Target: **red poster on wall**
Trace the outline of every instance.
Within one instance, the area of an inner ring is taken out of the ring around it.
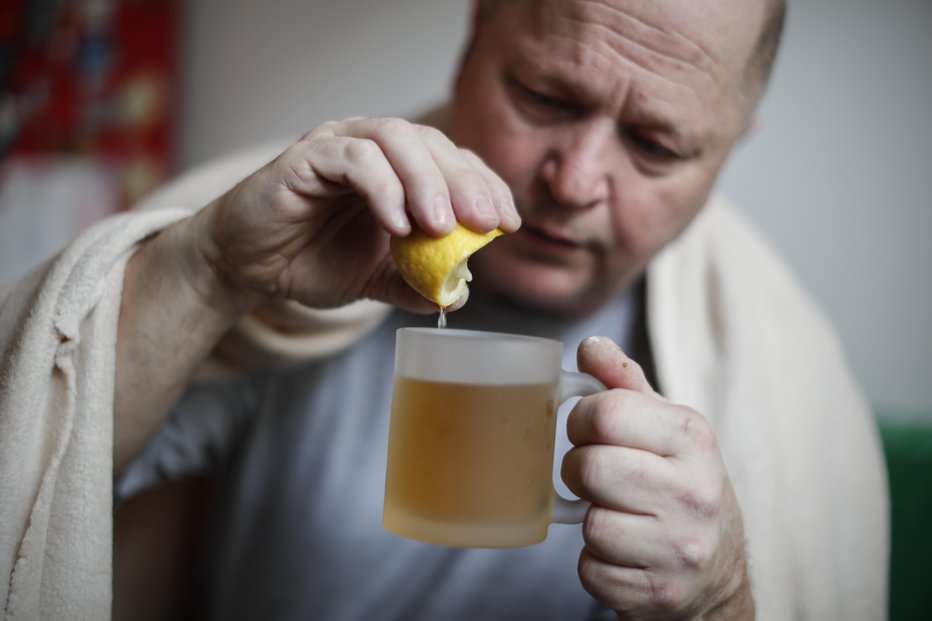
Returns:
[[[175,0],[3,0],[0,4],[0,277],[12,263],[30,263],[36,247],[52,252],[92,220],[132,204],[170,175],[174,165],[179,78],[179,3]]]

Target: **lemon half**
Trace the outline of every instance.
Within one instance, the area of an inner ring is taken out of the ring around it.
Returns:
[[[458,223],[451,233],[439,238],[433,237],[418,229],[404,237],[392,237],[390,241],[390,252],[401,275],[410,286],[423,296],[445,308],[456,302],[466,292],[467,284],[472,278],[467,266],[467,259],[475,252],[503,233],[499,228],[485,233],[475,232]]]

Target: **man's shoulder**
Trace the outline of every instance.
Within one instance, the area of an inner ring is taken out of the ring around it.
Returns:
[[[791,375],[801,381],[816,367],[842,369],[846,367],[841,341],[827,316],[776,250],[743,214],[725,199],[716,196],[690,228],[657,256],[648,271],[648,308],[658,360],[677,366],[680,360],[692,361],[694,370],[699,366],[711,374],[746,371],[750,360],[758,374],[778,373],[789,381]],[[697,386],[687,394],[702,390]]]
[[[690,252],[712,259],[740,255],[745,255],[773,264],[783,264],[783,260],[772,244],[748,217],[732,202],[725,196],[716,194],[710,197],[691,225],[682,235],[668,247],[674,252]]]
[[[743,212],[723,196],[717,195],[712,197],[690,227],[658,256],[659,271],[668,272],[686,279],[699,279],[708,286],[706,290],[709,295],[725,293],[720,288],[726,285],[732,292],[770,307],[792,304],[806,306],[805,312],[821,313],[813,306],[811,298],[788,263],[778,250]]]

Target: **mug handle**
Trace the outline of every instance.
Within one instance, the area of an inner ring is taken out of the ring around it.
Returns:
[[[607,389],[602,383],[591,376],[583,373],[566,371],[561,371],[557,393],[557,406],[561,405],[568,399],[572,397],[584,397]],[[582,522],[591,503],[581,499],[569,500],[561,496],[553,488],[551,511],[551,523],[566,524],[576,524]]]

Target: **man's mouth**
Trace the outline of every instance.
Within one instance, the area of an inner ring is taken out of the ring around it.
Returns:
[[[564,233],[532,224],[524,223],[519,230],[519,233],[523,234],[524,239],[533,247],[550,252],[567,252],[579,250],[583,247],[583,244],[575,240],[568,235]]]

